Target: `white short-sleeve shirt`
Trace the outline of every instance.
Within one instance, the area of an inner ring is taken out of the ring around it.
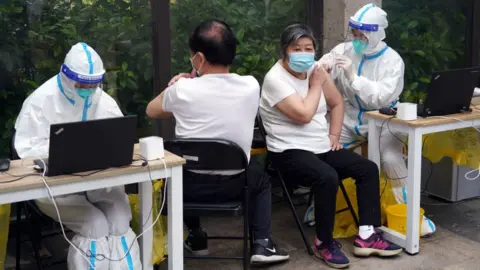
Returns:
[[[317,111],[310,123],[301,125],[294,122],[280,112],[275,105],[289,96],[297,93],[304,99],[309,91],[309,78],[313,68],[307,74],[307,78],[302,80],[295,77],[285,70],[278,61],[270,70],[265,77],[261,93],[260,108],[260,112],[267,134],[267,147],[269,151],[280,153],[286,150],[293,149],[298,149],[312,152],[316,154],[324,153],[330,151],[330,141],[328,136],[329,130],[329,126],[326,118],[327,108],[326,101],[322,92]]]
[[[189,79],[181,79],[173,85],[166,89],[163,100],[163,110],[174,114],[176,122],[175,133],[178,138],[211,138],[228,140],[238,144],[249,157],[253,136],[255,118],[258,111],[260,92],[260,85],[253,76],[241,76],[237,74],[231,73],[229,74],[207,74],[200,77]]]

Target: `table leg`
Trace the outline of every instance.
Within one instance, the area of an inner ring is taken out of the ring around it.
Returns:
[[[381,129],[379,125],[382,120],[370,118],[368,123],[369,127],[368,132],[368,158],[377,164],[377,165],[380,170],[381,166],[379,144]],[[384,232],[383,236],[385,239],[403,247],[405,247],[405,236],[399,233],[383,226],[378,229]]]
[[[419,225],[420,207],[421,185],[422,141],[422,134],[417,128],[410,128],[408,140],[408,174],[407,197],[407,223],[406,246],[405,245],[406,252],[413,255],[419,252]]]
[[[377,124],[377,120],[375,119],[369,119],[368,125],[368,158],[372,161],[376,163],[379,169],[381,167],[380,160],[379,144],[380,136],[380,128]]]
[[[183,185],[182,166],[177,166],[172,168],[172,173],[168,183],[168,249],[168,269],[179,270],[183,270],[184,265],[183,262],[184,259],[183,252]]]
[[[149,217],[150,213],[152,209],[152,185],[151,181],[145,181],[140,183],[139,184],[139,190],[140,212],[140,220],[141,232],[144,232],[140,239],[140,244],[141,259],[143,270],[153,270],[152,259],[153,235],[153,228],[147,231],[144,230],[150,227],[155,217]]]

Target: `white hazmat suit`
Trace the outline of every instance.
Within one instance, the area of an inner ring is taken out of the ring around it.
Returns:
[[[119,117],[123,115],[115,101],[99,87],[105,72],[101,58],[93,49],[84,43],[78,43],[72,47],[67,55],[59,73],[35,90],[24,102],[16,123],[15,148],[20,158],[48,156],[49,144],[50,125],[54,124],[106,118]],[[127,270],[142,269],[138,245],[135,234],[130,228],[131,212],[129,202],[123,186],[114,188],[97,190],[63,196],[59,196],[55,198],[63,224],[75,232],[72,242],[81,252],[70,246],[68,254],[68,269]],[[44,198],[36,201],[37,205],[43,213],[58,221],[56,210],[50,198]],[[80,89],[78,83],[97,86],[89,89]],[[87,95],[79,95],[87,91]]]
[[[383,41],[386,37],[385,30],[388,26],[387,13],[374,4],[368,4],[359,9],[349,22],[350,29],[355,29],[361,32],[368,40],[368,45],[363,47],[363,51],[358,54],[358,48],[354,48],[353,42],[346,42],[338,45],[329,53],[323,56],[318,63],[329,69],[337,87],[342,93],[344,97],[345,115],[340,141],[344,147],[367,139],[368,127],[368,120],[364,115],[365,111],[378,110],[382,108],[395,106],[404,86],[404,62],[397,52],[391,48]],[[407,203],[406,189],[408,172],[403,152],[404,142],[397,138],[404,140],[406,136],[402,134],[392,134],[385,124],[381,132],[380,147],[382,168],[385,175],[392,185],[393,193],[398,203]],[[422,236],[429,235],[435,231],[435,225],[425,216],[422,227]]]

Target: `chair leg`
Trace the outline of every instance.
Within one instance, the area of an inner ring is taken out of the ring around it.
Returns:
[[[280,181],[285,194],[286,194],[287,200],[289,204],[296,223],[308,252],[310,255],[314,255],[312,248],[308,242],[305,235],[302,225],[299,219],[292,201],[283,178],[280,173],[278,169],[277,170],[277,174]]]
[[[346,202],[351,213],[355,223],[358,229],[359,225],[359,221],[357,216],[352,205],[348,195],[342,181],[340,181],[339,185],[344,196]]]
[[[245,205],[244,214],[244,239],[243,256],[243,266],[244,270],[247,270],[249,265],[249,259],[250,261],[249,254],[249,246],[248,248],[249,239],[250,237],[252,242],[253,240],[253,234],[252,236],[251,234],[249,238],[249,214],[250,213],[249,208],[249,195],[248,188],[245,188],[244,195],[244,207]]]
[[[307,208],[308,206],[309,208],[312,203],[314,198],[313,197],[313,193],[311,189],[309,195],[308,199],[308,203]]]
[[[38,270],[42,270],[43,269],[39,253],[40,246],[41,246],[39,242],[41,237],[41,236],[38,235],[38,230],[32,225],[32,221],[28,208],[27,204],[26,203],[24,204],[27,222],[30,230],[30,238],[32,243],[32,247],[34,252],[34,256],[36,261],[37,268]]]
[[[21,212],[22,206],[22,202],[18,203],[16,203],[16,208],[17,206],[16,213],[16,260],[16,270],[20,270],[21,268],[20,262],[21,254],[21,216],[22,210]]]

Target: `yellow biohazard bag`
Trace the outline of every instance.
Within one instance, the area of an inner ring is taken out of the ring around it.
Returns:
[[[358,233],[358,229],[356,226],[350,211],[344,211],[344,212],[336,214],[335,219],[334,231],[333,234],[334,238],[346,238],[354,236]],[[382,177],[380,179],[380,190],[381,200],[380,198],[382,217],[382,224],[386,224],[386,214],[385,210],[387,206],[397,204],[391,188],[390,183]],[[358,214],[357,198],[356,191],[355,180],[350,178],[343,181],[343,182],[349,198],[356,213]],[[343,195],[343,194],[339,188],[337,195],[336,207],[337,211],[343,209],[347,208],[347,204]]]
[[[0,269],[4,269],[6,254],[8,238],[9,230],[10,215],[11,205],[9,204],[3,204],[5,205],[0,205],[0,228],[3,228],[2,229],[0,233]]]
[[[152,260],[152,264],[160,264],[164,260],[166,255],[168,251],[167,240],[167,222],[165,216],[161,216],[158,221],[153,228],[153,241]],[[162,188],[164,184],[163,180],[154,181],[152,194],[153,198],[153,207],[150,219],[151,218],[154,221],[157,217],[159,213],[162,202]],[[141,228],[140,223],[138,195],[136,194],[132,194],[128,196],[129,198],[130,204],[132,212],[132,228],[134,232],[138,235],[141,233],[140,228]]]
[[[450,157],[456,165],[465,166],[475,169],[479,168],[480,162],[480,151],[479,132],[473,128],[465,128],[456,130],[436,133],[423,136],[423,156],[427,158],[434,163],[438,162],[445,156]]]

